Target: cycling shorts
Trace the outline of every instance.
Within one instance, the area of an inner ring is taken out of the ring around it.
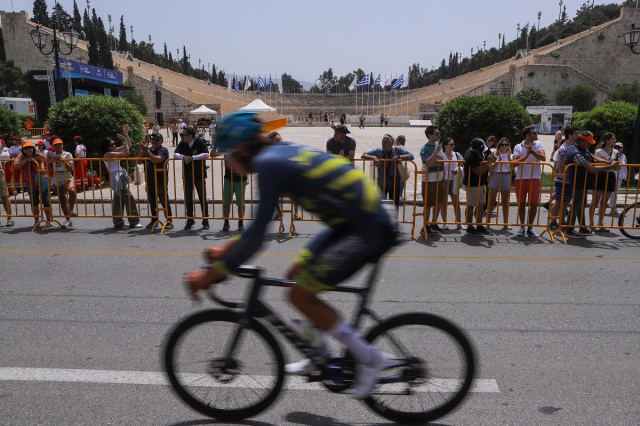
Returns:
[[[305,290],[314,294],[328,290],[347,279],[369,262],[375,262],[393,245],[393,232],[390,228],[379,223],[371,221],[363,221],[335,228],[328,228],[321,232],[305,249],[301,250],[296,259],[301,266],[292,278]]]

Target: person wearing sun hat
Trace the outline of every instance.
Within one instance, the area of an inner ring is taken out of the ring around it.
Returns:
[[[0,200],[5,209],[7,216],[7,222],[6,226],[10,227],[14,225],[11,215],[11,206],[8,195],[6,187],[5,179],[5,175],[4,171],[0,169]],[[5,148],[5,144],[4,140],[0,138],[0,161],[4,164],[9,164],[10,156],[9,152],[7,148]]]
[[[580,131],[577,139],[573,146],[568,149],[566,155],[566,165],[570,166],[567,170],[566,186],[573,189],[573,194],[570,220],[567,222],[570,227],[576,223],[580,227],[579,231],[572,228],[567,228],[565,233],[568,237],[579,238],[593,235],[593,232],[586,226],[584,212],[586,201],[587,191],[594,188],[593,173],[608,170],[618,169],[618,159],[614,160],[610,163],[602,162],[594,157],[589,150],[589,147],[596,144],[593,134],[589,131]]]

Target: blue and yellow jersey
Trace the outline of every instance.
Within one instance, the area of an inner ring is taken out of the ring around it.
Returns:
[[[254,221],[241,236],[238,242],[230,249],[221,266],[232,269],[240,265],[254,254],[261,246],[267,225],[271,222],[272,216],[281,196],[286,196],[291,198],[306,210],[314,214],[330,227],[348,226],[349,222],[368,221],[374,226],[390,226],[390,221],[382,207],[378,189],[374,182],[360,171],[354,170],[352,163],[346,159],[312,148],[286,142],[264,148],[259,155],[255,157],[251,164],[252,172],[257,173],[260,196],[260,202],[257,215]]]

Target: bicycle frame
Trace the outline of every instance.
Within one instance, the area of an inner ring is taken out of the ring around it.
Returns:
[[[214,301],[226,307],[234,309],[242,308],[243,312],[240,324],[229,344],[226,353],[226,358],[231,359],[242,335],[242,331],[251,318],[262,318],[272,325],[282,335],[300,352],[317,366],[322,366],[326,361],[319,353],[318,349],[310,345],[308,341],[302,337],[259,299],[263,287],[290,287],[296,283],[292,280],[269,278],[262,277],[260,268],[248,266],[241,266],[234,272],[237,276],[254,280],[249,290],[249,294],[246,305],[224,301],[211,293],[209,295]],[[369,316],[375,323],[379,323],[383,320],[367,307],[370,293],[374,285],[376,276],[380,266],[380,260],[377,261],[370,272],[366,287],[339,286],[327,291],[346,293],[358,295],[360,299],[352,326],[357,329],[363,316]]]

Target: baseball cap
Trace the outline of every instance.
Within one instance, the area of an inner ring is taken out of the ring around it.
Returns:
[[[53,134],[49,131],[48,131],[43,135],[47,136],[51,136]]]
[[[24,141],[26,142],[23,142],[21,146],[22,146],[22,148],[30,147],[34,147],[33,143],[29,141]]]
[[[15,140],[19,141],[21,140],[19,136],[12,136],[11,135],[10,140]]]
[[[473,149],[480,150],[484,150],[485,144],[485,142],[480,138],[475,138],[471,141],[470,146]]]
[[[54,138],[52,142],[52,146],[59,145],[57,144],[63,145],[63,141],[59,138]]]
[[[75,136],[74,136],[73,140],[76,141],[78,141],[80,138],[81,137],[77,135]]]
[[[335,130],[333,131],[340,132],[346,134],[350,133],[346,125],[341,124],[339,125],[332,126],[332,128]]]
[[[39,140],[36,145],[43,146],[45,145],[45,142],[43,140]]]

